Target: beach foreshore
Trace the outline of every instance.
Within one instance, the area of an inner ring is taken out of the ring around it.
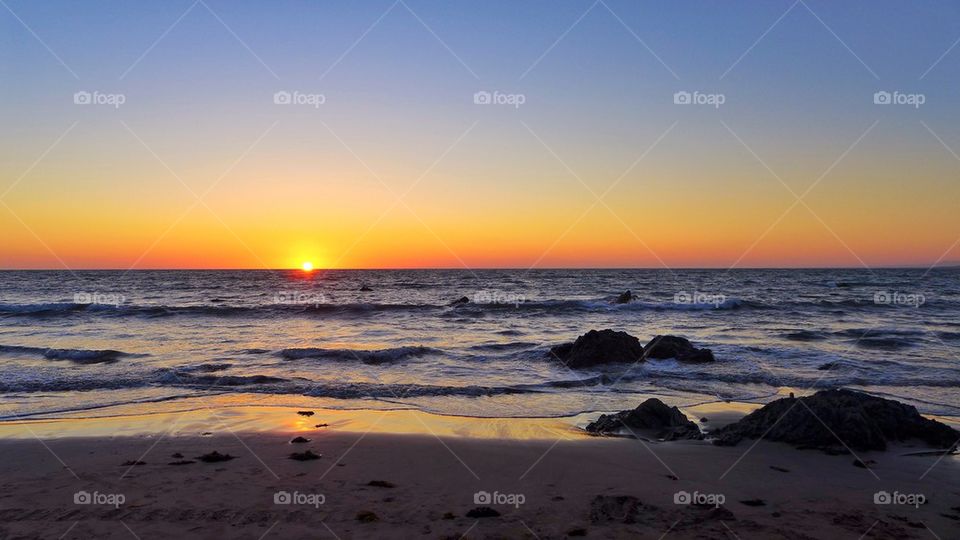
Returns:
[[[309,417],[287,407],[226,412],[242,418],[258,418],[259,429],[243,429],[244,422],[212,422],[208,411],[145,417],[5,423],[1,427],[0,538],[158,538],[560,538],[583,535],[593,538],[956,538],[960,533],[960,462],[956,456],[907,456],[923,447],[896,446],[885,451],[833,456],[765,441],[718,448],[705,441],[663,442],[588,436],[563,419],[481,419],[441,417],[413,411],[315,411]],[[209,464],[197,458],[215,451],[235,458]],[[290,459],[290,455],[308,450],[322,457],[304,461]],[[717,409],[709,422],[721,422],[725,414]],[[853,466],[856,459],[869,463],[869,469]],[[309,442],[290,442],[300,436]]]

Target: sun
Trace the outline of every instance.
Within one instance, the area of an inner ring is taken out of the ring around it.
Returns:
[[[304,272],[311,272],[313,269],[313,263],[309,261],[306,261],[302,262],[301,267]]]

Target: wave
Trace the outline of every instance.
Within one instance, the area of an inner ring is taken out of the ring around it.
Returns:
[[[735,311],[801,309],[879,309],[890,307],[876,303],[872,297],[837,299],[822,298],[773,302],[765,302],[718,295],[702,298],[692,297],[690,302],[635,300],[622,304],[616,304],[605,298],[575,299],[520,300],[500,303],[482,303],[470,302],[456,305],[423,303],[418,304],[383,303],[223,305],[216,301],[201,305],[148,305],[126,304],[114,305],[66,303],[0,304],[0,318],[41,318],[82,316],[159,318],[173,317],[367,317],[385,313],[425,313],[449,317],[478,317],[488,313],[504,313],[509,312],[558,314],[588,312],[647,311]],[[955,306],[956,303],[938,299],[928,299],[922,306],[927,309],[935,305]]]
[[[443,350],[421,346],[406,346],[402,347],[368,350],[348,349],[329,349],[316,347],[296,348],[289,348],[281,350],[276,354],[288,360],[310,359],[351,360],[358,360],[367,364],[378,364],[396,362],[426,356],[444,354]]]
[[[114,363],[125,357],[146,356],[110,349],[100,350],[50,348],[10,345],[0,345],[0,354],[27,355],[39,356],[49,360],[65,360],[80,364]]]

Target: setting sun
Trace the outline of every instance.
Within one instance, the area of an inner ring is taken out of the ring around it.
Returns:
[[[309,272],[313,270],[313,266],[312,262],[308,261],[304,261],[301,266],[302,270],[306,272]]]

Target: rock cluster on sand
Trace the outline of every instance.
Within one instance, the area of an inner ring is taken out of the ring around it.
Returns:
[[[675,336],[656,336],[644,347],[637,338],[625,332],[605,329],[603,330],[591,330],[571,343],[561,344],[550,349],[550,355],[562,361],[571,368],[581,368],[610,363],[631,363],[644,360],[648,358],[657,359],[675,358],[680,361],[695,362],[711,362],[715,359],[710,349],[698,349],[687,339]]]
[[[644,348],[644,358],[663,359],[674,358],[680,361],[693,362],[713,362],[715,359],[710,349],[702,349],[694,347],[690,341],[682,337],[667,335],[658,335],[651,340]]]
[[[588,432],[607,435],[620,434],[625,430],[655,430],[657,438],[667,440],[690,439],[702,439],[703,435],[697,425],[691,421],[676,407],[669,407],[658,399],[652,398],[645,401],[633,410],[625,411],[610,415],[602,415],[595,421],[589,424],[586,428]]]
[[[811,396],[798,398],[792,397],[777,400],[757,410],[738,421],[711,433],[717,445],[735,445],[745,438],[778,441],[808,448],[830,449],[844,446],[860,451],[885,450],[888,442],[918,439],[935,448],[947,449],[955,448],[960,438],[960,433],[944,424],[921,416],[913,406],[845,389],[819,391]]]
[[[575,342],[563,344],[551,348],[550,354],[564,362],[568,367],[575,368],[589,367],[598,364],[612,363],[635,362],[643,358],[643,347],[637,338],[624,332],[606,329],[600,331],[592,330],[577,338]]]

